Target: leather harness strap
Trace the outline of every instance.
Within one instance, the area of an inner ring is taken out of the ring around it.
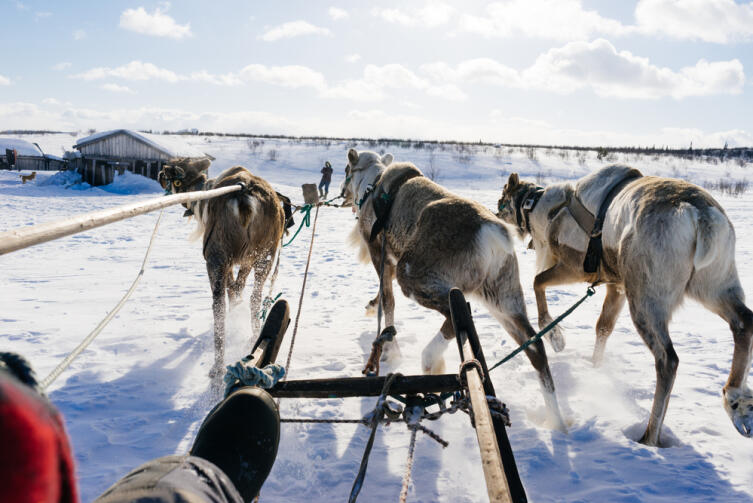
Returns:
[[[596,273],[601,262],[603,253],[602,236],[602,230],[607,211],[612,201],[626,185],[643,175],[638,170],[631,170],[617,183],[611,189],[607,194],[600,206],[590,235],[590,239],[583,266],[586,273]]]
[[[390,212],[396,196],[400,188],[408,181],[414,178],[423,176],[419,170],[415,169],[408,169],[390,182],[390,187],[389,192],[385,192],[383,184],[375,182],[375,189],[371,192],[375,195],[373,204],[376,217],[376,220],[372,227],[370,235],[369,241],[373,241],[380,231],[386,228],[388,221]]]
[[[544,189],[540,187],[535,187],[535,188],[526,192],[521,195],[516,203],[516,214],[517,226],[522,230],[524,230],[530,233],[529,215],[534,209],[544,192]],[[525,227],[523,227],[523,223],[525,223]]]

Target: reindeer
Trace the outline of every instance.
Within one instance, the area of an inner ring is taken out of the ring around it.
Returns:
[[[450,317],[448,295],[451,288],[458,287],[465,295],[480,299],[494,316],[520,345],[535,334],[527,317],[516,258],[509,228],[482,205],[455,195],[427,178],[410,162],[392,163],[392,154],[381,156],[372,152],[358,152],[351,148],[348,153],[348,181],[346,189],[356,201],[358,221],[351,236],[359,246],[361,259],[370,259],[379,275],[381,260],[381,238],[372,239],[374,225],[384,230],[386,243],[382,298],[387,326],[394,330],[394,300],[392,284],[395,277],[404,294],[423,306],[441,313],[446,318],[439,331],[422,352],[422,365],[425,373],[442,373],[444,368],[443,351],[455,336]],[[554,385],[543,343],[539,341],[525,350],[538,375],[554,428],[565,430],[557,402]],[[397,354],[397,341],[385,344],[385,356]],[[391,201],[391,209],[384,210],[382,201]]]
[[[158,178],[163,188],[176,193],[199,190],[206,190],[242,184],[241,191],[210,199],[184,204],[187,209],[183,216],[196,215],[198,225],[197,234],[203,236],[203,251],[213,298],[215,361],[210,373],[213,378],[219,376],[224,364],[224,340],[226,307],[225,300],[225,290],[231,303],[239,302],[248,276],[253,268],[254,282],[250,303],[254,329],[258,332],[259,324],[256,314],[261,307],[263,286],[272,269],[275,257],[279,252],[284,231],[292,223],[289,199],[277,193],[265,180],[253,175],[245,168],[236,166],[223,171],[217,178],[207,179],[208,160],[193,160],[183,158],[170,160],[161,171]],[[239,266],[237,276],[233,279],[233,269],[235,265]],[[276,271],[270,283],[275,281]]]
[[[537,272],[534,283],[540,326],[550,323],[545,291],[548,286],[585,281],[606,283],[607,293],[597,325],[593,361],[597,365],[601,362],[607,340],[626,301],[635,327],[655,358],[656,386],[653,404],[646,430],[639,442],[654,446],[659,445],[660,433],[679,361],[670,338],[668,324],[672,314],[687,295],[727,321],[733,334],[734,348],[731,372],[722,392],[724,406],[734,425],[742,435],[750,437],[753,429],[753,395],[746,385],[753,343],[753,312],[746,307],[735,264],[735,232],[723,209],[706,190],[681,180],[641,175],[636,169],[616,165],[601,169],[575,182],[556,184],[544,189],[520,180],[516,173],[511,174],[498,203],[500,218],[516,226],[521,236],[530,234],[536,253]],[[554,337],[561,348],[565,344],[559,331]]]

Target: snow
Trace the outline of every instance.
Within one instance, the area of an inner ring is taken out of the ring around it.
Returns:
[[[126,134],[135,138],[172,157],[205,157],[204,153],[194,148],[186,142],[179,136],[169,135],[158,135],[140,132],[124,129],[116,129],[107,131],[99,132],[80,139],[76,142],[76,147],[97,141],[103,138],[119,134]]]
[[[40,157],[43,155],[39,148],[32,143],[23,139],[15,138],[0,138],[0,155],[5,156],[5,149],[15,149],[18,156]]]
[[[621,314],[600,369],[589,362],[604,289],[600,289],[563,324],[568,344],[562,353],[550,353],[550,362],[568,434],[546,429],[546,411],[535,373],[525,357],[516,357],[492,374],[498,394],[511,410],[510,439],[530,501],[727,502],[753,501],[753,440],[740,437],[723,410],[721,392],[731,364],[732,336],[724,321],[689,300],[675,315],[670,328],[680,364],[663,431],[668,448],[649,448],[635,442],[647,421],[654,390],[654,361],[632,326],[627,309]],[[145,275],[130,301],[108,327],[51,387],[50,399],[63,412],[73,444],[83,501],[91,501],[120,477],[148,459],[188,450],[203,417],[213,405],[207,375],[213,359],[211,298],[200,242],[187,241],[195,225],[182,217],[183,207],[166,208]],[[115,305],[138,272],[157,214],[149,214],[4,256],[0,279],[0,347],[26,355],[44,378]],[[372,267],[360,264],[345,239],[354,222],[351,210],[323,207],[320,212],[298,335],[289,371],[290,379],[359,376],[376,329],[376,319],[364,317],[364,306],[376,293],[378,279]],[[283,425],[277,462],[261,493],[264,501],[340,501],[348,497],[368,435],[366,428],[354,425]],[[475,147],[468,163],[451,145],[446,149],[388,148],[400,160],[411,160],[425,170],[433,163],[444,186],[494,208],[508,173],[543,182],[576,178],[606,164],[590,154],[584,163],[539,149],[537,161],[516,150]],[[22,186],[16,172],[0,172],[0,231],[155,197],[161,189],[149,180],[142,187],[130,173],[105,188],[67,189],[75,180],[46,172]],[[332,194],[342,179],[348,142],[269,140],[253,148],[242,138],[192,136],[186,141],[217,158],[209,170],[212,176],[235,164],[245,165],[298,203],[301,183],[316,183],[325,159],[335,166]],[[409,502],[487,501],[475,435],[463,413],[425,424],[451,443],[446,449],[419,433]],[[394,424],[378,431],[360,500],[397,500],[410,437],[404,425]],[[402,359],[381,372],[421,373],[421,351],[441,326],[441,316],[403,297],[396,288],[396,322]],[[699,184],[746,179],[748,168],[732,163],[717,164],[671,158],[621,157],[617,159],[650,174],[682,177]],[[715,193],[735,226],[738,239],[735,259],[744,289],[753,293],[753,196],[749,192],[738,198]],[[326,400],[282,400],[281,416],[359,418],[373,409],[375,398]],[[295,316],[311,230],[307,229],[284,251],[275,293],[282,292]],[[495,362],[513,349],[513,342],[483,308],[473,305],[474,318],[488,362]],[[244,356],[252,343],[249,307],[245,302],[228,313],[228,364]],[[536,312],[532,287],[535,254],[519,241],[516,246],[529,316],[535,324]],[[561,313],[585,293],[585,283],[549,289],[548,298],[552,315]],[[36,139],[52,146],[72,141],[71,136],[49,135]],[[445,352],[449,372],[460,364],[453,344]],[[292,326],[280,351],[280,361],[287,356]]]

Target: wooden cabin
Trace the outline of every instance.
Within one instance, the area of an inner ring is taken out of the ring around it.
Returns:
[[[66,168],[66,161],[60,157],[44,153],[38,144],[17,138],[0,138],[0,169],[15,169],[21,171],[58,171]],[[15,152],[15,161],[13,161],[13,153],[9,156],[5,153],[9,151]]]
[[[126,170],[156,180],[165,162],[172,158],[179,157],[214,160],[214,158],[189,145],[182,138],[166,135],[158,135],[123,129],[118,129],[97,133],[78,140],[74,147],[79,155],[71,162],[82,176],[83,180],[94,186],[112,183],[116,172],[121,173]]]

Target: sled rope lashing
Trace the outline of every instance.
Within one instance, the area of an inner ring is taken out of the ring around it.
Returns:
[[[530,346],[540,340],[543,336],[554,328],[558,324],[573,312],[584,302],[595,293],[596,282],[588,287],[585,295],[578,300],[578,301],[550,323],[547,326],[499,361],[489,368],[490,372],[510,360]]]
[[[116,315],[120,310],[134,291],[139,281],[144,274],[146,265],[154,242],[157,234],[163,211],[162,209],[158,216],[145,253],[139,272],[130,287],[118,303],[95,328],[72,352],[67,355],[49,375],[40,382],[40,387],[45,391],[54,381],[88,346]]]

